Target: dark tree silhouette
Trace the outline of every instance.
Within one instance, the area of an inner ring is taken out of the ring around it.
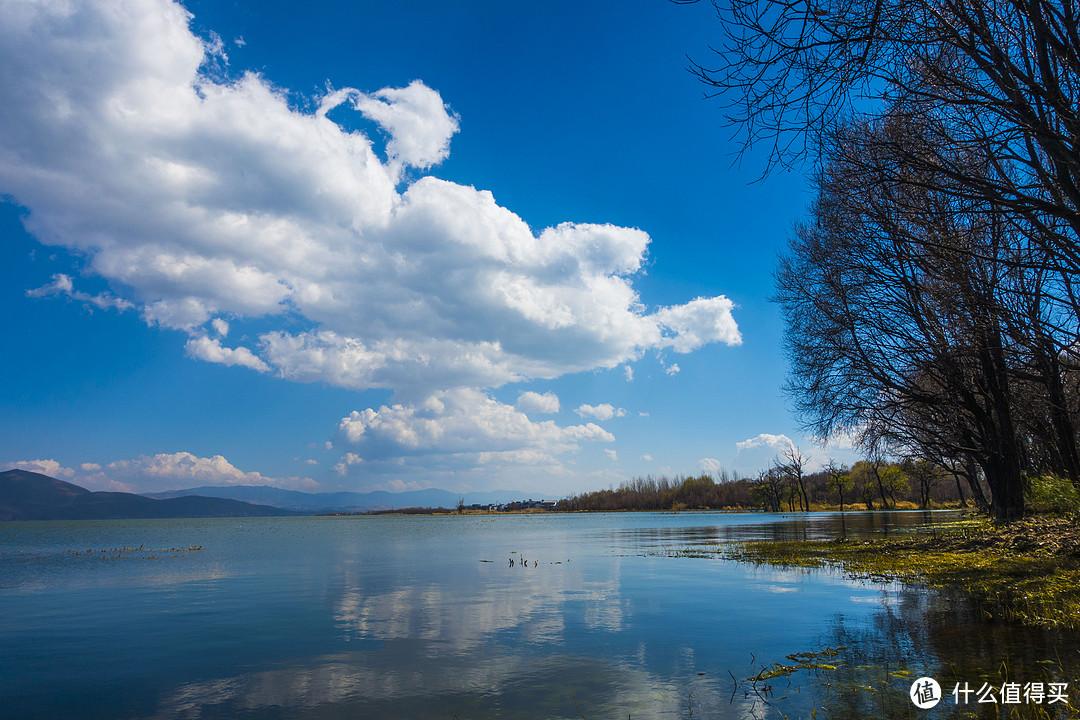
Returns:
[[[1036,230],[1038,239],[1059,266],[1080,270],[1080,84],[1080,7],[1076,0],[713,0],[723,38],[712,61],[693,64],[693,69],[723,103],[728,121],[740,132],[747,146],[768,141],[773,164],[817,154],[839,121],[901,113],[929,120],[928,146],[903,159],[915,170],[930,170],[948,180],[958,198],[978,198],[1008,210],[1012,217]],[[988,156],[991,166],[976,172],[958,159],[972,153]]]
[[[953,181],[908,168],[901,180],[882,180],[882,173],[904,162],[888,149],[897,145],[920,146],[926,142],[904,117],[838,129],[829,160],[818,178],[819,196],[811,211],[813,222],[798,226],[789,253],[779,261],[776,298],[786,318],[786,348],[792,367],[789,389],[810,429],[823,438],[840,431],[860,433],[864,446],[888,445],[915,448],[934,456],[975,458],[992,489],[994,510],[1000,518],[1023,514],[1023,455],[1015,417],[1006,308],[1001,299],[1011,294],[1019,265],[1007,262],[1025,247],[1000,217],[999,209],[976,200],[959,202],[953,193],[938,188]],[[883,504],[889,504],[883,486],[879,486]],[[979,165],[981,158],[967,158],[968,164]]]
[[[696,61],[692,69],[714,92],[747,148],[768,142],[771,168],[811,159],[820,193],[809,223],[801,226],[778,271],[778,297],[788,321],[787,349],[794,365],[791,388],[808,423],[820,436],[838,430],[858,431],[865,448],[881,446],[916,452],[967,479],[977,502],[982,503],[985,480],[995,514],[1005,519],[1023,513],[1025,474],[1058,473],[1080,485],[1077,418],[1080,409],[1077,354],[1080,268],[1080,11],[1078,0],[715,0],[722,39],[711,62]]]

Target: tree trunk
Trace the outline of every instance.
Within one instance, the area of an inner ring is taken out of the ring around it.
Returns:
[[[1048,409],[1057,440],[1058,453],[1060,458],[1061,470],[1075,486],[1080,487],[1080,453],[1077,449],[1075,427],[1068,412],[1065,391],[1061,378],[1061,365],[1052,347],[1046,347],[1050,343],[1045,343],[1040,354],[1040,365],[1049,397]]]
[[[979,480],[978,466],[973,458],[968,457],[965,461],[965,476],[971,489],[973,499],[977,508],[982,511],[989,511],[990,504],[984,493]]]
[[[882,503],[882,508],[886,510],[890,507],[886,496],[886,493],[878,467],[876,463],[874,463],[872,468],[881,499]]]
[[[1006,521],[1023,517],[1025,505],[1021,450],[1012,414],[1007,370],[1000,332],[988,333],[990,342],[986,350],[988,356],[984,362],[984,371],[992,404],[992,414],[998,438],[992,438],[990,455],[984,468],[992,491],[992,505],[996,519]]]

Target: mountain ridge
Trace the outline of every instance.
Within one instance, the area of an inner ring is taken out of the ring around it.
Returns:
[[[304,512],[333,512],[400,509],[409,507],[454,508],[461,499],[465,505],[481,505],[502,504],[530,499],[545,499],[545,494],[503,490],[457,493],[435,488],[404,492],[374,491],[365,493],[344,491],[334,492],[310,493],[265,486],[236,485],[232,486],[204,486],[163,492],[145,493],[145,497],[157,499],[173,499],[194,495],[239,500],[250,503]]]
[[[291,516],[299,513],[286,509],[248,503],[237,500],[193,495],[169,499],[155,499],[131,493],[115,492],[93,492],[80,486],[39,473],[16,469],[0,472],[0,521],[38,520],[189,518]]]

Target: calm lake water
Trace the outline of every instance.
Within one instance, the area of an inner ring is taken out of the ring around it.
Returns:
[[[938,716],[957,707],[917,711],[905,696],[912,679],[924,675],[979,683],[1007,663],[1014,680],[1077,677],[1077,635],[1028,632],[983,624],[971,604],[910,588],[850,579],[837,572],[754,567],[712,558],[670,556],[680,551],[748,538],[811,538],[908,532],[910,527],[953,519],[947,514],[752,515],[635,513],[621,514],[428,517],[356,517],[0,523],[0,717],[26,718],[674,718],[800,717],[826,706],[830,716],[866,714],[877,702],[897,716]],[[789,654],[842,646],[838,671],[803,671],[755,689],[745,679]],[[836,678],[856,684],[874,676],[878,691],[853,695],[836,689]]]

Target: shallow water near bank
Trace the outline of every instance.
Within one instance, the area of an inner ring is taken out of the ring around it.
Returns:
[[[0,531],[0,715],[30,718],[534,718],[693,717],[726,718],[805,716],[825,705],[833,716],[865,711],[865,703],[887,701],[881,693],[853,697],[838,690],[832,679],[885,676],[902,688],[909,673],[978,682],[1006,662],[1016,680],[1040,680],[1047,672],[1076,676],[1078,636],[980,624],[977,607],[914,588],[852,580],[835,571],[757,567],[711,558],[679,556],[734,540],[882,536],[956,518],[953,513],[784,514],[678,513],[413,517],[352,517],[3,523]],[[764,694],[745,679],[789,654],[845,646],[837,671],[802,671],[775,680]],[[897,716],[926,716],[894,693],[887,698]]]

